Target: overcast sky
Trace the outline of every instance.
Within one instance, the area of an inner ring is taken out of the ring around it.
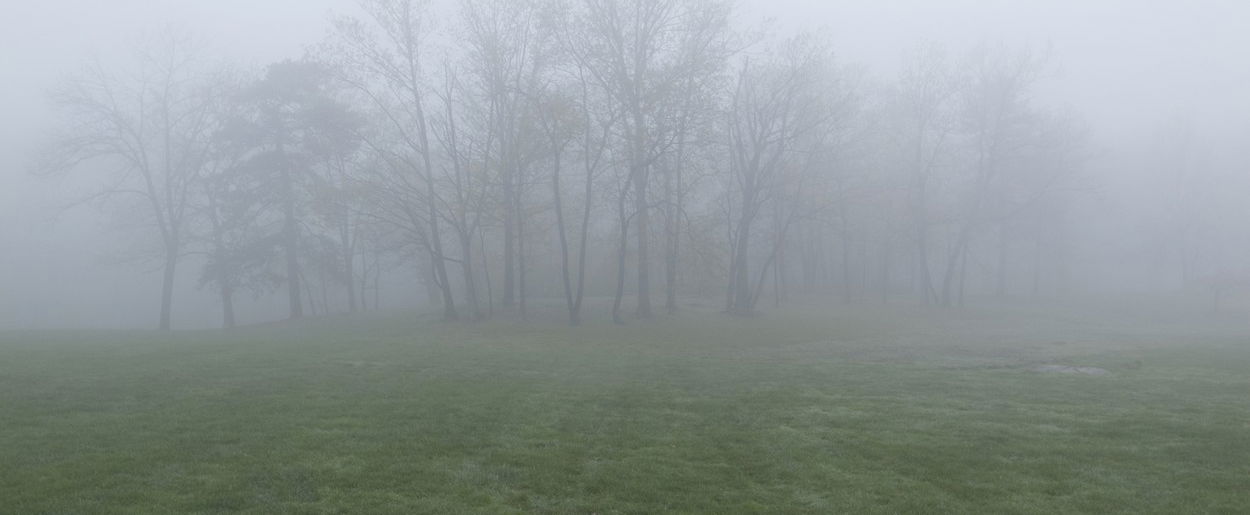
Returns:
[[[1097,141],[1112,155],[1141,138],[1144,131],[1170,116],[1185,116],[1209,136],[1250,142],[1250,2],[1235,0],[1163,1],[1139,0],[806,0],[741,0],[742,18],[771,17],[782,30],[825,28],[845,61],[864,65],[877,79],[888,80],[904,52],[924,43],[937,43],[957,54],[978,43],[1051,48],[1054,73],[1043,92],[1049,104],[1067,107],[1087,120]],[[95,313],[99,306],[75,305],[75,298],[100,298],[96,295],[74,295],[68,288],[124,289],[136,273],[101,263],[106,250],[90,237],[100,226],[93,211],[63,215],[56,225],[48,223],[67,185],[27,177],[24,164],[49,125],[45,90],[96,53],[105,57],[122,52],[143,30],[171,23],[201,36],[226,59],[257,65],[300,54],[305,45],[317,42],[325,32],[328,13],[351,11],[352,0],[0,0],[0,209],[0,295],[0,326],[44,325],[50,311]],[[79,277],[59,277],[34,296],[14,286],[68,268]],[[121,305],[94,318],[92,325],[128,325]],[[150,310],[140,308],[134,316],[145,322]]]

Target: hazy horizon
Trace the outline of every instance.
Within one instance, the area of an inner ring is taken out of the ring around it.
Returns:
[[[1243,22],[1250,18],[1250,4],[1234,1],[1179,2],[1095,1],[990,2],[970,0],[865,2],[739,1],[738,28],[772,17],[778,31],[817,30],[828,35],[841,62],[864,67],[869,81],[886,84],[894,78],[905,54],[924,45],[938,46],[956,58],[979,45],[1025,48],[1049,55],[1046,77],[1037,88],[1040,106],[1076,114],[1088,127],[1097,155],[1090,165],[1089,204],[1107,216],[1091,222],[1086,240],[1151,223],[1140,216],[1159,189],[1141,177],[1152,160],[1148,152],[1169,120],[1187,120],[1208,162],[1227,170],[1231,188],[1244,188],[1250,135],[1250,38]],[[0,9],[0,112],[7,113],[0,125],[0,242],[0,328],[81,327],[149,327],[159,285],[158,265],[115,264],[128,246],[126,233],[112,216],[91,206],[62,210],[89,190],[89,172],[53,179],[32,177],[28,172],[33,153],[57,122],[48,101],[48,91],[96,55],[106,61],[126,55],[138,35],[171,24],[201,39],[216,58],[253,68],[300,55],[326,37],[330,13],[354,13],[351,0],[285,0],[260,3],[230,0],[216,2],[131,0],[110,2],[56,0],[43,2],[10,2]],[[1105,249],[1090,249],[1086,257],[1111,288],[1125,288],[1151,272],[1148,256],[1129,264],[1119,257],[1126,251],[1112,243]],[[196,290],[191,270],[179,280],[179,299],[175,312],[179,327],[210,327],[216,324],[213,294]],[[281,309],[272,297],[254,306],[263,312]],[[449,24],[445,0],[434,9]],[[1139,289],[1167,288],[1166,280]]]

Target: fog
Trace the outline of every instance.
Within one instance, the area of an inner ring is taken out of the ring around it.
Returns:
[[[1230,0],[0,0],[0,513],[1250,513],[1250,402],[1250,2]]]
[[[921,293],[906,208],[906,178],[905,133],[890,131],[889,95],[915,60],[941,55],[953,70],[970,70],[978,52],[1001,64],[1028,55],[1037,77],[1017,99],[1031,112],[1056,117],[1082,141],[1060,150],[1064,176],[1039,193],[1063,224],[1025,235],[1027,223],[1011,221],[1007,279],[996,278],[998,221],[978,224],[961,254],[959,302],[974,303],[993,296],[1063,298],[1090,294],[1173,293],[1191,297],[1196,311],[1227,287],[1227,309],[1245,311],[1250,270],[1250,116],[1250,9],[1245,2],[1037,1],[741,1],[731,15],[725,49],[700,95],[710,113],[732,112],[735,83],[768,88],[767,73],[750,75],[749,63],[784,66],[787,39],[808,32],[845,93],[823,83],[810,86],[830,98],[846,95],[825,131],[847,146],[828,149],[826,175],[839,177],[809,214],[782,215],[788,200],[768,198],[767,220],[758,221],[745,282],[750,306],[734,304],[733,255],[725,235],[741,228],[739,182],[727,179],[732,164],[725,160],[731,115],[700,115],[682,164],[692,172],[681,242],[679,299],[724,299],[743,311],[768,310],[780,279],[792,286],[787,302],[844,297],[861,302],[943,303],[939,292]],[[366,18],[354,2],[329,0],[116,1],[53,0],[5,3],[0,9],[0,275],[0,328],[154,328],[161,305],[162,259],[152,254],[152,227],[129,198],[85,200],[110,184],[110,158],[87,160],[55,173],[36,173],[39,161],[75,116],[55,104],[54,93],[96,61],[106,69],[130,69],[138,40],[171,31],[194,38],[202,50],[204,70],[231,68],[242,85],[262,80],[269,64],[308,57],[339,63],[331,20],[339,16]],[[614,292],[621,289],[626,312],[634,312],[638,242],[629,240],[625,288],[616,287],[617,197],[613,176],[627,172],[630,143],[620,134],[607,139],[605,163],[589,198],[580,194],[582,143],[568,139],[564,212],[575,257],[580,206],[591,201],[586,296],[595,300],[581,316],[603,320]],[[546,155],[530,159],[532,183],[518,213],[533,226],[523,264],[533,301],[563,307],[560,256],[548,176],[552,161]],[[414,242],[388,241],[375,294],[380,310],[434,309],[431,282],[421,276],[431,251]],[[430,117],[443,116],[444,59],[454,55],[459,76],[475,77],[458,2],[434,2],[424,68]],[[172,326],[180,330],[222,325],[220,295],[201,284],[204,244],[187,236],[173,289]],[[473,253],[483,253],[473,293],[483,314],[503,300],[504,233],[496,206],[472,204],[485,220],[470,228]],[[239,324],[286,319],[291,311],[284,283],[276,279],[257,293],[237,293]],[[650,206],[649,270],[656,313],[665,301],[665,211]],[[932,275],[941,276],[949,264],[946,250],[960,241],[959,222],[937,205],[932,208]],[[443,212],[449,294],[462,311],[468,301],[454,229],[456,209],[448,204]],[[488,112],[485,90],[468,78],[462,82],[466,146],[492,132],[473,111]],[[308,279],[319,298],[302,298],[314,314],[346,312],[342,281]],[[494,149],[447,159],[445,121],[431,121],[438,169],[462,158],[466,166],[494,161]],[[974,167],[971,146],[939,151],[948,187]],[[801,236],[780,230],[782,217],[813,220],[847,207],[869,216],[797,222]],[[379,117],[363,95],[338,84],[344,98],[374,123]],[[590,101],[611,104],[611,85],[592,85]],[[791,256],[783,272],[768,272],[776,259],[771,242]],[[952,185],[949,199],[934,199],[958,213],[963,195]],[[1027,157],[1011,156],[1019,170],[1031,170]],[[661,173],[653,173],[651,192],[658,199]],[[737,97],[744,112],[753,107],[746,95]],[[190,221],[187,233],[202,230],[202,221]],[[541,141],[539,122],[526,133]],[[957,145],[972,138],[962,126]],[[574,74],[552,73],[572,85]],[[802,248],[819,239],[820,250]]]

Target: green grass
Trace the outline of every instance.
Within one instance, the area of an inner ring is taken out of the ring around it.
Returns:
[[[645,324],[569,328],[547,323],[494,322],[475,326],[447,325],[416,317],[342,319],[204,333],[0,333],[0,512],[11,513],[770,513],[1198,513],[1250,512],[1250,329],[1242,321],[1175,320],[1144,307],[1121,310],[1010,306],[955,314],[906,309],[801,308],[745,320],[698,312]],[[1105,367],[1113,373],[1105,377],[1035,374],[1025,369],[1043,361]]]

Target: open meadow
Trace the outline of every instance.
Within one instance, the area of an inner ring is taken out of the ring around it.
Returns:
[[[571,328],[544,321],[447,324],[414,315],[325,319],[220,332],[72,332],[0,333],[0,498],[12,513],[808,513],[1109,513],[1237,513],[1250,509],[1250,324],[1234,318],[1181,320],[1165,308],[1144,302],[1070,306],[1012,305],[950,313],[908,308],[827,307],[795,308],[745,320],[700,310],[653,322]],[[1043,364],[1099,367],[1106,375],[1035,372]]]

